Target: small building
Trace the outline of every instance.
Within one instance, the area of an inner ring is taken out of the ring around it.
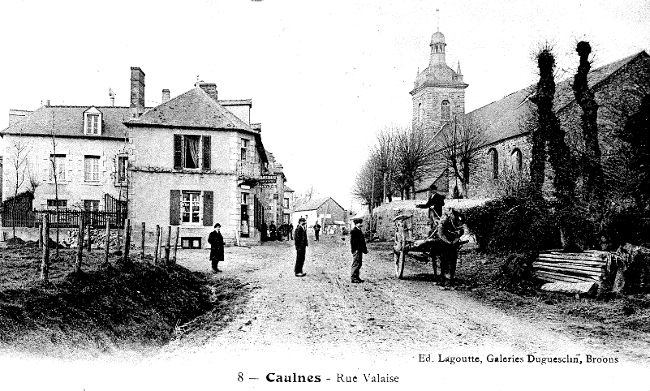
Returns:
[[[331,197],[324,198],[296,200],[296,206],[293,212],[292,222],[295,227],[300,217],[306,218],[308,227],[312,227],[317,221],[324,229],[329,225],[338,225],[342,222],[344,226],[347,221],[347,212]]]

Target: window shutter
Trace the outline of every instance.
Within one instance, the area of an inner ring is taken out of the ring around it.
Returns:
[[[203,226],[213,226],[213,191],[203,191]]]
[[[180,135],[174,135],[174,169],[178,170],[182,169],[182,136]]]
[[[203,136],[203,170],[208,171],[211,169],[211,137],[209,136]]]
[[[180,190],[170,190],[170,225],[180,225]]]

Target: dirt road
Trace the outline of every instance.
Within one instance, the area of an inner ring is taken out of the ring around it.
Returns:
[[[295,381],[297,376],[318,376],[321,384],[344,385],[346,380],[365,387],[391,384],[398,389],[424,384],[473,385],[488,389],[515,389],[525,383],[529,389],[546,389],[553,384],[564,389],[570,385],[592,385],[598,389],[611,383],[611,388],[624,376],[629,381],[649,370],[638,357],[586,340],[581,341],[563,332],[563,322],[516,317],[474,301],[462,292],[441,289],[432,283],[430,265],[411,261],[406,264],[404,281],[395,279],[390,255],[371,246],[361,273],[366,283],[350,284],[351,257],[347,240],[327,237],[320,242],[310,241],[305,267],[306,277],[298,278],[293,275],[294,250],[291,242],[267,243],[257,248],[227,248],[223,270],[214,278],[235,277],[248,284],[251,289],[250,299],[235,318],[221,332],[208,336],[205,343],[186,345],[182,339],[171,344],[162,353],[146,363],[150,369],[170,374],[181,368],[194,374],[183,378],[203,390],[211,376],[234,387],[263,389],[277,383],[277,379]],[[206,271],[209,267],[206,252],[185,252],[179,262],[190,269]],[[163,376],[160,383],[169,386],[174,377]],[[371,382],[373,376],[386,382]]]

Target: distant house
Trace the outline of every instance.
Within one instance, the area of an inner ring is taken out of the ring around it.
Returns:
[[[337,225],[344,225],[347,220],[347,211],[339,205],[335,200],[330,197],[324,197],[326,198],[309,199],[311,200],[301,199],[297,200],[295,208],[293,212],[292,221],[293,225],[296,226],[299,218],[302,217],[306,218],[308,227],[312,226],[317,222],[323,227],[334,224]]]
[[[285,185],[284,193],[283,206],[283,223],[288,224],[292,223],[292,215],[295,208],[295,191]]]
[[[275,158],[271,152],[265,150],[268,160],[267,168],[261,179],[262,195],[265,202],[264,221],[268,225],[273,222],[277,227],[285,222],[284,209],[284,201],[286,188],[285,183],[287,179],[283,171],[283,166]]]

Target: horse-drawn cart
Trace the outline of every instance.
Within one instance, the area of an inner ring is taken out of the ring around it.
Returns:
[[[435,222],[429,230],[427,236],[418,239],[413,237],[413,222],[412,215],[399,215],[394,218],[396,229],[394,240],[393,253],[395,265],[395,273],[398,280],[403,278],[404,267],[407,255],[421,262],[431,262],[434,274],[438,278],[437,258],[442,255],[444,251],[448,250],[450,245],[444,242],[440,237],[437,231],[437,225],[441,222]],[[456,265],[454,256],[453,266],[450,264],[450,280],[453,280]],[[453,250],[457,255],[459,248],[467,241],[457,241]],[[443,269],[443,264],[441,261],[440,275],[444,281],[446,270]]]

